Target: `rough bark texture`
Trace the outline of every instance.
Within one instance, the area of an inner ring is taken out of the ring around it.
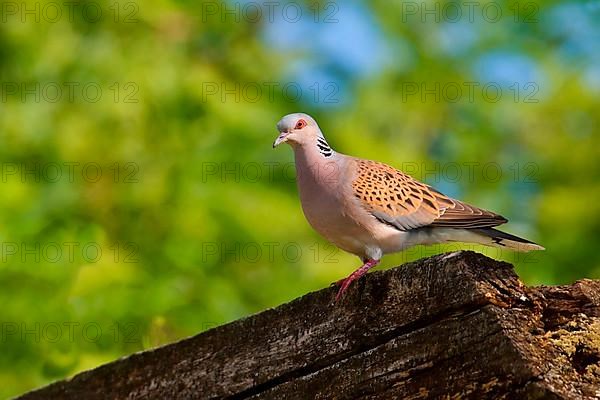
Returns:
[[[583,280],[569,286],[527,288],[522,285],[510,264],[496,261],[472,252],[458,252],[425,259],[390,270],[371,273],[353,285],[341,303],[333,304],[336,288],[330,287],[261,313],[208,331],[191,338],[153,350],[136,354],[24,395],[19,399],[202,399],[217,398],[240,399],[419,399],[423,398],[466,399],[580,399],[600,397],[600,281]]]

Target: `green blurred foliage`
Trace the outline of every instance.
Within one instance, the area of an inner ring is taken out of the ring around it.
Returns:
[[[362,5],[386,41],[386,61],[375,73],[354,75],[325,63],[323,55],[308,54],[305,47],[274,47],[265,36],[270,20],[207,14],[207,5],[222,7],[220,2],[159,1],[114,3],[107,1],[81,2],[70,19],[64,6],[57,22],[14,14],[9,4],[43,10],[50,1],[3,2],[0,29],[0,71],[2,98],[0,105],[0,158],[2,169],[0,204],[0,285],[0,397],[7,397],[136,351],[170,342],[292,299],[346,276],[360,261],[329,246],[305,222],[296,193],[289,148],[270,149],[278,119],[289,112],[304,111],[314,114],[332,145],[340,152],[387,162],[465,200],[503,214],[512,221],[505,230],[536,240],[547,248],[547,252],[521,255],[465,245],[414,249],[384,258],[385,268],[442,251],[468,247],[511,262],[527,284],[555,284],[600,277],[600,257],[596,245],[600,236],[599,90],[583,78],[592,62],[566,45],[569,29],[559,29],[551,16],[558,3],[533,2],[537,22],[527,23],[508,15],[497,23],[472,23],[472,44],[460,52],[446,50],[462,46],[451,30],[458,24],[406,16],[405,2],[349,3],[338,8]],[[501,101],[435,101],[434,97],[404,96],[408,83],[478,82],[477,65],[482,56],[497,50],[521,53],[534,60],[542,76],[535,103],[514,100],[506,87]],[[290,69],[309,58],[335,73],[342,84],[337,104],[291,99],[279,90],[255,101],[220,95],[221,87],[267,82],[289,82]],[[103,10],[103,17],[93,22],[80,10],[91,4]],[[481,169],[492,162],[501,168],[502,176],[491,180]],[[442,179],[455,175],[444,168],[458,162],[462,179]],[[47,90],[46,95],[25,94],[22,86]],[[63,91],[58,101],[50,101],[54,83]],[[219,85],[219,95],[207,95],[207,83]],[[303,39],[312,43],[323,40],[316,31]],[[473,176],[468,178],[466,164],[476,165]],[[102,88],[98,101],[91,101],[96,87]],[[505,11],[519,3],[498,3]],[[55,165],[59,165],[61,176],[52,180]],[[68,84],[74,85],[74,97],[69,99]],[[305,10],[314,10],[314,3],[306,3]],[[87,97],[82,90],[93,82]]]

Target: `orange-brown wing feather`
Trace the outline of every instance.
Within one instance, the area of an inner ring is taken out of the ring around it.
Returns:
[[[358,173],[352,184],[354,194],[361,202],[364,208],[380,221],[393,226],[401,230],[408,230],[430,225],[433,226],[459,228],[478,228],[496,226],[508,221],[499,215],[467,204],[448,197],[429,186],[392,167],[382,163],[366,160],[357,160],[357,167]]]

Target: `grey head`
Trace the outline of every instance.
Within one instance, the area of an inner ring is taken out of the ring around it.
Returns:
[[[273,144],[273,147],[277,147],[280,143],[287,143],[294,147],[295,146],[304,146],[318,143],[317,142],[318,138],[323,138],[323,135],[317,123],[312,117],[307,114],[301,113],[295,113],[284,116],[277,124],[277,128],[280,133]]]

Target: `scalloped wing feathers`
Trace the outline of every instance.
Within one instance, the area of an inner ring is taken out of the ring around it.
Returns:
[[[431,187],[388,165],[374,161],[356,159],[357,175],[352,184],[353,193],[360,201],[364,208],[380,221],[403,231],[426,226],[432,226],[454,228],[483,228],[496,226],[508,222],[505,218],[492,212],[478,208],[446,196]]]

